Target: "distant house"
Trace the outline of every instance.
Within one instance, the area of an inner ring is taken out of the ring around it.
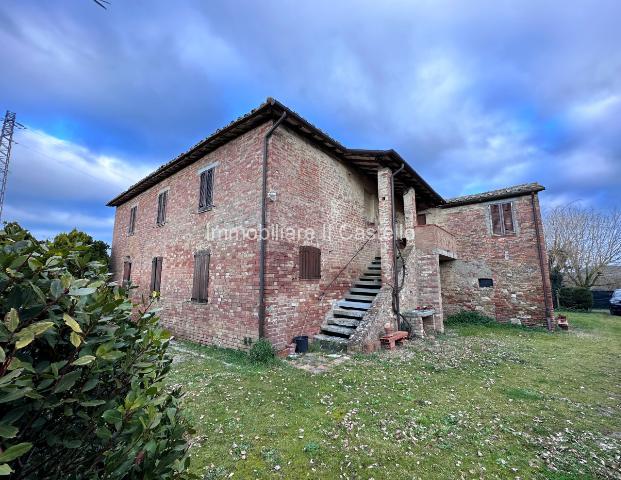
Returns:
[[[443,330],[443,316],[463,309],[478,310],[500,321],[544,326],[552,317],[550,288],[537,193],[545,189],[537,183],[445,200],[394,150],[348,149],[279,102],[269,98],[264,104],[201,141],[109,202],[116,210],[112,249],[112,268],[117,280],[137,285],[135,296],[161,291],[162,320],[177,336],[198,342],[245,349],[259,337],[267,337],[278,349],[286,347],[295,335],[313,335],[319,340],[355,350],[377,340],[386,322],[394,322],[397,312],[407,312],[411,327],[418,335]],[[266,239],[260,240],[261,225],[265,227]]]

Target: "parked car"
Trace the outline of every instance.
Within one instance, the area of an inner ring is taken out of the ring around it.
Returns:
[[[621,315],[621,289],[618,289],[614,291],[612,296],[609,301],[610,305],[610,311],[611,315]]]

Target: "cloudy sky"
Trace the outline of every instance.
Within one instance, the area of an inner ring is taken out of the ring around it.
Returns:
[[[545,206],[575,201],[605,209],[621,204],[621,4],[618,0],[560,1],[355,1],[227,1],[113,0],[105,11],[90,0],[1,0],[0,5],[0,110],[11,109],[27,128],[16,132],[3,220],[18,220],[40,237],[77,227],[110,242],[114,211],[104,204],[132,183],[226,123],[273,95],[349,147],[396,149],[444,198],[538,180],[548,188],[541,196]]]

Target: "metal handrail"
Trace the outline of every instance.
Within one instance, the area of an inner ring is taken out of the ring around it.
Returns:
[[[345,265],[341,269],[325,288],[320,292],[319,299],[323,299],[328,290],[336,280],[345,270],[354,259],[364,248],[373,237],[377,234],[378,230],[376,228],[372,235],[368,238],[366,240]]]

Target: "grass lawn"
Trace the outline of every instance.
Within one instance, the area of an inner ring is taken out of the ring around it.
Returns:
[[[450,329],[435,341],[416,341],[397,351],[354,357],[323,374],[312,374],[280,361],[272,366],[253,366],[243,353],[182,343],[170,379],[186,390],[186,415],[197,431],[192,451],[193,469],[207,479],[231,478],[349,478],[381,479],[480,478],[545,478],[558,479],[621,478],[619,459],[621,444],[621,317],[611,317],[606,313],[568,314],[572,331],[555,333],[508,326],[463,326]]]

